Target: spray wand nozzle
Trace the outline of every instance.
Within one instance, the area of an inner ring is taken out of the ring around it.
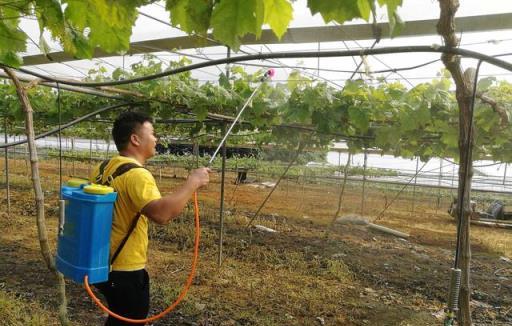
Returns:
[[[261,86],[263,84],[260,84],[252,93],[249,97],[245,102],[242,108],[240,109],[238,114],[225,134],[223,138],[212,156],[209,161],[207,166],[211,166],[211,165],[220,149],[224,143],[231,132],[234,126],[239,120],[243,112],[257,92]],[[264,74],[259,81],[263,83],[266,80],[273,77],[275,74],[275,70],[273,69],[268,69]]]
[[[267,70],[264,74],[260,80],[262,82],[273,77],[275,74],[275,70],[271,68],[272,69]]]

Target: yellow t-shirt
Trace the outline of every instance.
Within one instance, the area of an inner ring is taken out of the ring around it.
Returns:
[[[153,176],[148,170],[140,168],[134,168],[115,178],[111,186],[119,193],[114,206],[114,210],[110,248],[110,258],[114,254],[121,242],[128,232],[135,216],[140,211],[150,202],[161,197]],[[147,259],[148,235],[148,217],[141,215],[137,224],[112,266],[112,270],[119,271],[131,271],[144,269]],[[139,162],[132,158],[121,156],[115,156],[109,161],[104,170],[102,181],[105,181],[107,177],[113,174],[119,166],[125,163],[135,163],[142,166]],[[91,182],[95,182],[95,178],[99,173],[99,164],[92,173],[90,178]]]

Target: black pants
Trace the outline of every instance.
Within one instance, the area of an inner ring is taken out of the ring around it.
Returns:
[[[122,271],[111,271],[108,282],[100,283],[95,285],[105,297],[107,301],[110,310],[121,316],[133,319],[142,319],[146,318],[149,311],[149,277],[146,269],[126,272]],[[114,317],[109,316],[104,326],[133,325],[133,324],[124,322]]]

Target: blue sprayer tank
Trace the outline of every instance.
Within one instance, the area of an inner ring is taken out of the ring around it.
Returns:
[[[95,185],[78,185],[69,183],[61,188],[62,198],[66,201],[65,208],[65,216],[63,228],[58,237],[58,244],[56,262],[57,269],[68,278],[78,283],[83,283],[84,276],[88,274],[88,282],[92,284],[107,281],[110,269],[109,254],[113,208],[117,195],[112,188]]]

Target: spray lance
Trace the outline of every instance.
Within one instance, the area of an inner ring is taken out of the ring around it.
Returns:
[[[189,274],[182,290],[175,301],[167,308],[158,314],[144,319],[133,319],[118,315],[110,310],[95,296],[88,283],[87,274],[84,279],[84,285],[89,295],[98,306],[105,312],[118,319],[129,323],[138,324],[143,324],[150,323],[165,316],[177,306],[185,296],[192,283],[195,274],[199,253],[199,238],[200,234],[199,213],[198,200],[196,191],[193,195],[194,211],[194,222],[195,226],[194,247],[193,259],[190,273]],[[240,110],[207,164],[208,168],[211,165],[219,151],[232,131],[234,125],[238,122],[244,111],[254,97],[265,81],[273,77],[276,72],[272,69],[268,69],[260,79],[260,83],[245,102]]]

